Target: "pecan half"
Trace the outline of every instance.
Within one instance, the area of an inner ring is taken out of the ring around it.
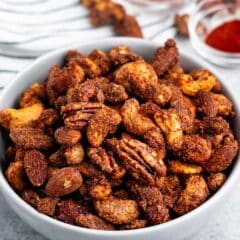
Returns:
[[[88,151],[88,155],[92,162],[100,167],[102,171],[104,171],[108,173],[115,179],[120,179],[125,175],[126,171],[121,165],[119,165],[114,158],[112,153],[110,152],[105,152],[107,151],[103,148],[99,147],[97,148],[89,148]]]
[[[131,173],[133,177],[143,182],[151,185],[155,184],[154,176],[154,172],[162,176],[166,175],[166,167],[162,159],[154,149],[150,147],[146,144],[140,141],[125,135],[121,140],[116,140],[112,139],[107,141],[108,146],[118,155],[122,163],[127,170]]]
[[[101,77],[97,77],[99,78],[89,79],[87,80],[82,83],[77,84],[69,89],[67,92],[67,99],[68,103],[85,102],[104,102],[104,96],[99,96],[104,93],[103,92],[103,88],[104,88],[109,84],[109,80],[107,78]]]
[[[99,103],[87,102],[81,102],[77,103],[70,103],[66,105],[61,107],[61,113],[63,116],[65,125],[69,127],[70,128],[82,130],[81,129],[87,126],[88,122],[94,114],[96,112],[103,107],[103,104]]]
[[[129,97],[128,96],[123,86],[110,82],[107,78],[101,77],[98,78],[90,79],[80,84],[78,84],[68,90],[67,95],[67,99],[68,103],[75,102],[88,102],[93,101],[102,102],[106,101],[113,104],[121,102],[127,99]]]

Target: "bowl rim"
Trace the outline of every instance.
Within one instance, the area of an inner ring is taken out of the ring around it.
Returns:
[[[3,173],[2,166],[0,166],[0,183],[1,187],[0,190],[5,198],[10,200],[17,206],[23,209],[26,213],[31,215],[35,219],[39,221],[43,221],[49,224],[55,225],[57,227],[72,231],[79,234],[83,233],[90,236],[99,235],[97,236],[112,237],[129,237],[134,235],[143,234],[161,231],[161,230],[173,227],[184,221],[189,220],[204,211],[214,206],[214,204],[218,202],[229,192],[232,187],[240,178],[240,168],[239,153],[235,161],[233,168],[224,185],[212,196],[208,200],[198,207],[190,212],[168,222],[153,226],[132,230],[110,231],[98,230],[90,229],[65,223],[59,220],[49,217],[38,212],[21,198],[12,188],[8,183]],[[52,51],[38,58],[32,63],[19,73],[15,77],[2,92],[0,97],[0,101],[3,101],[11,91],[12,86],[14,86],[22,76],[27,73],[30,69],[51,57],[65,52],[70,49],[78,49],[93,45],[93,50],[95,45],[102,44],[106,44],[110,42],[116,42],[116,45],[124,44],[127,45],[131,43],[133,44],[137,42],[146,46],[158,48],[159,47],[158,43],[148,40],[123,37],[114,37],[112,38],[107,38],[99,40],[94,40],[89,42],[74,44],[70,46],[58,49],[59,50]],[[226,86],[223,81],[221,76],[215,68],[195,55],[187,53],[183,53],[180,49],[180,55],[196,63],[209,70],[218,77],[225,90],[229,95],[234,104],[237,115],[236,117],[240,119],[239,114],[240,105],[235,98],[234,94],[230,94],[230,90]]]

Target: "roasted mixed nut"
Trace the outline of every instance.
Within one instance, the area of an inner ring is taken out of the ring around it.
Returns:
[[[84,6],[89,10],[89,19],[91,24],[96,27],[103,26],[108,24],[112,24],[113,25],[113,29],[116,34],[122,36],[134,37],[139,38],[143,38],[143,35],[142,30],[135,16],[129,15],[128,15],[124,6],[114,1],[110,0],[80,0],[80,3]]]
[[[187,213],[201,205],[224,184],[238,151],[238,143],[234,137],[232,129],[232,120],[234,116],[233,104],[221,91],[221,85],[213,74],[202,68],[187,73],[180,66],[177,46],[173,40],[168,40],[163,47],[158,48],[151,60],[147,61],[126,46],[116,46],[107,53],[96,49],[87,56],[72,50],[67,53],[64,66],[54,66],[50,69],[47,81],[40,83],[34,83],[20,96],[18,109],[3,109],[0,113],[0,123],[10,138],[10,143],[6,151],[6,159],[8,163],[5,174],[10,185],[25,201],[41,213],[67,223],[93,229],[108,230],[127,230],[141,228],[163,223]],[[100,14],[102,1],[95,0],[91,2],[99,8],[94,10],[94,17],[101,18],[102,24],[113,18],[121,18],[123,10],[119,5],[114,11],[114,15],[104,16]],[[111,1],[104,1],[108,8],[112,7]]]

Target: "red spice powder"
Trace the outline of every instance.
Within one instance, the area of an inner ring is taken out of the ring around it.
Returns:
[[[236,53],[240,53],[240,19],[238,20],[233,20],[225,23],[219,26],[209,33],[205,41],[208,45],[214,48],[225,52]]]

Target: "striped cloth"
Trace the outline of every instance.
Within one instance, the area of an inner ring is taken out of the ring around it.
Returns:
[[[78,42],[88,41],[89,39],[109,37],[114,35],[110,26],[106,26],[98,28],[94,28],[89,22],[88,17],[88,10],[79,4],[79,0],[0,0],[0,90],[4,87],[13,79],[17,72],[21,71],[25,66],[29,64],[38,56],[54,49],[66,46]],[[173,26],[173,16],[168,13],[150,13],[136,7],[123,0],[115,0],[126,7],[128,13],[136,16],[143,30],[145,38],[157,41],[161,44],[165,39],[176,35],[176,30]]]

